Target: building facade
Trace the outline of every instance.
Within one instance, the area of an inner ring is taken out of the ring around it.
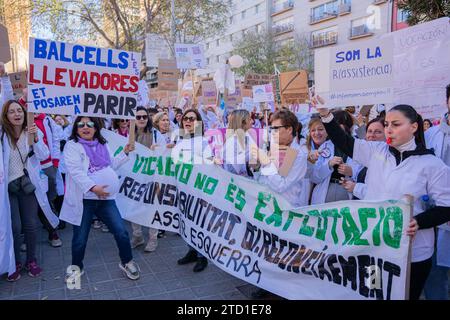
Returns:
[[[2,0],[0,3],[0,22],[5,25],[8,31],[11,53],[11,61],[5,65],[6,71],[10,73],[27,70],[28,66],[28,58],[29,38],[31,34],[31,27],[30,0]]]

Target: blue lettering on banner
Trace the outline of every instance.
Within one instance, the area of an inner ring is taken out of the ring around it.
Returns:
[[[341,63],[345,61],[357,61],[361,60],[361,51],[362,50],[358,49],[357,50],[341,51],[336,53],[336,63]],[[381,49],[378,45],[375,49],[375,52],[371,51],[371,48],[367,48],[367,59],[371,59],[378,58],[382,57],[382,53]]]
[[[34,39],[34,58],[59,61],[78,64],[93,65],[103,67],[125,69],[129,68],[129,54],[126,52],[119,52],[116,59],[113,49],[104,49],[87,46],[75,45],[72,47],[71,52],[68,51],[68,47],[66,43],[58,43],[54,41],[48,41],[40,39]],[[113,61],[118,59],[118,62]],[[106,56],[106,62],[105,59],[105,54]]]

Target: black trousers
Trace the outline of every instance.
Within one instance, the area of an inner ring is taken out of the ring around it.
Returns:
[[[420,296],[425,285],[427,279],[432,267],[432,258],[423,261],[411,263],[410,282],[410,300],[419,300]]]

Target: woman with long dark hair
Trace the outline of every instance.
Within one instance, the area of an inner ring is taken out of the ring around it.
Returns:
[[[385,127],[386,142],[377,142],[355,139],[340,128],[329,109],[323,107],[323,101],[320,97],[313,100],[316,105],[320,102],[322,106],[318,109],[330,139],[348,156],[368,168],[366,179],[367,188],[365,200],[378,200],[399,199],[408,194],[414,196],[413,211],[413,216],[406,233],[413,237],[410,291],[410,299],[415,300],[419,298],[432,265],[432,257],[434,250],[434,228],[450,220],[450,167],[446,166],[431,150],[426,149],[423,130],[423,120],[413,107],[408,105],[398,105],[386,112]],[[424,195],[431,198],[437,206],[428,209],[423,200]]]
[[[27,128],[26,109],[16,101],[10,100],[4,104],[1,115],[2,128],[1,133],[4,169],[4,178],[8,183],[8,200],[11,212],[11,220],[14,242],[14,252],[16,263],[16,271],[8,276],[8,281],[16,281],[20,279],[22,266],[20,254],[20,234],[23,229],[27,251],[25,267],[32,278],[40,275],[42,270],[37,263],[36,251],[38,231],[38,211],[40,205],[53,227],[57,226],[59,222],[58,218],[52,213],[46,194],[48,183],[46,179],[43,180],[40,174],[41,168],[40,161],[47,159],[50,153],[48,148],[43,140],[43,134],[34,123],[32,127]],[[33,146],[28,146],[28,137],[31,133],[34,137]]]
[[[101,125],[98,118],[80,116],[75,120],[71,136],[65,147],[64,156],[67,170],[66,181],[66,193],[61,212],[61,219],[73,224],[72,253],[72,267],[66,275],[66,281],[73,283],[76,278],[84,273],[83,261],[91,224],[94,214],[104,222],[115,238],[118,247],[121,262],[119,266],[129,279],[135,280],[139,278],[140,272],[138,265],[133,260],[129,237],[114,198],[119,190],[119,180],[115,170],[128,160],[128,154],[134,150],[133,145],[126,145],[123,151],[115,156],[110,151],[106,140],[101,134]]]

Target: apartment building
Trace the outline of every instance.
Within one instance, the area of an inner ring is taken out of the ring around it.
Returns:
[[[367,39],[372,37],[386,33],[391,31],[392,9],[392,2],[385,0],[297,0],[294,9],[294,13],[295,29],[297,33],[306,35],[310,42],[312,48],[317,48],[332,45],[339,45]]]

